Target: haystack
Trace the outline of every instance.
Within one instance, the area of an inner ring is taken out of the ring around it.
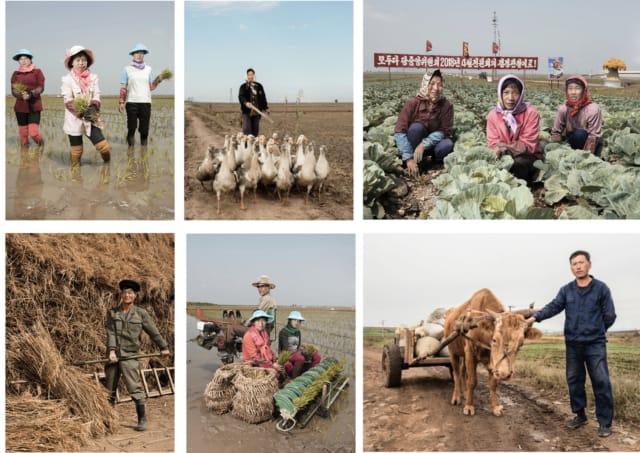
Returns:
[[[6,285],[7,413],[6,448],[12,450],[25,449],[17,438],[26,441],[26,450],[44,450],[43,445],[65,445],[63,450],[76,449],[85,439],[83,432],[93,436],[111,432],[115,426],[115,419],[103,389],[83,375],[95,369],[70,366],[72,362],[106,357],[105,315],[108,309],[118,304],[118,281],[128,278],[140,281],[142,288],[135,303],[149,312],[160,331],[172,347],[174,340],[174,238],[168,234],[7,234],[6,239]],[[46,419],[53,406],[47,397],[66,409],[66,415],[61,415],[56,422],[60,427],[73,420],[75,437],[64,430],[43,430],[38,426],[31,429],[12,416],[19,411],[11,404],[25,404],[16,397],[24,390],[10,384],[16,381],[33,382],[30,393],[42,402],[42,412],[33,407],[33,419]],[[141,353],[157,352],[157,347],[144,335]],[[73,446],[67,445],[66,435],[74,438]],[[36,388],[41,389],[42,395],[37,395]]]

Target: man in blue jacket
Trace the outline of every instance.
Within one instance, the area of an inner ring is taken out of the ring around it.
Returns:
[[[616,318],[615,310],[610,291],[606,284],[589,274],[591,265],[589,252],[579,250],[571,254],[570,259],[571,271],[576,279],[562,287],[554,299],[528,320],[529,324],[550,318],[564,310],[565,314],[564,330],[566,350],[566,375],[569,389],[571,409],[577,415],[566,424],[571,428],[578,428],[588,422],[585,412],[586,403],[585,380],[585,364],[591,380],[595,398],[596,414],[599,425],[598,436],[605,437],[610,435],[614,408],[611,384],[608,370],[606,348],[606,332],[613,324]]]

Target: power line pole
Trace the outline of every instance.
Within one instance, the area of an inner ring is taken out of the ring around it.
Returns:
[[[494,10],[492,18],[493,34],[493,42],[497,44],[497,52],[498,53],[494,52],[494,56],[499,56],[501,51],[501,44],[500,33],[498,27],[498,23],[497,14]],[[494,80],[497,76],[497,69],[492,69],[492,76]]]

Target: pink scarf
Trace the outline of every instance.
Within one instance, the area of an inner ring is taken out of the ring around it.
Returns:
[[[90,70],[88,69],[81,71],[77,71],[76,69],[72,69],[71,72],[74,78],[80,86],[82,92],[86,94],[90,81]]]
[[[248,330],[260,354],[260,359],[269,362],[273,362],[273,354],[270,348],[269,343],[269,339],[268,334],[265,330],[258,332],[254,325]]]
[[[30,72],[36,69],[35,65],[32,62],[31,64],[24,66],[19,66],[18,71],[23,73]]]

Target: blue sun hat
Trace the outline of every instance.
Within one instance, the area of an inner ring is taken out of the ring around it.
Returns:
[[[137,52],[141,51],[145,53],[146,54],[150,53],[149,49],[143,44],[141,43],[136,43],[133,48],[129,51],[129,55],[132,55]]]
[[[261,318],[265,318],[267,321],[267,323],[271,323],[273,321],[273,317],[262,310],[255,310],[250,318],[249,317],[248,323],[251,324],[256,319]]]
[[[21,55],[22,56],[27,56],[31,59],[33,59],[33,55],[30,50],[24,48],[20,48],[13,56],[12,59],[16,61],[18,61]]]
[[[291,311],[289,314],[287,319],[292,319],[301,321],[305,321],[305,319],[304,319],[299,311]]]

